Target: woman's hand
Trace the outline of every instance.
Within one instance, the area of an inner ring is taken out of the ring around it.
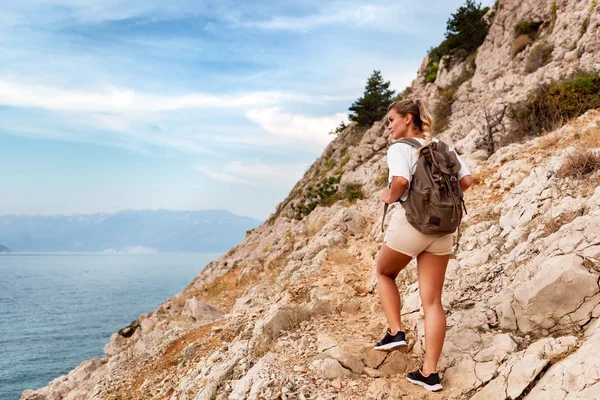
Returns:
[[[381,200],[385,203],[389,204],[392,203],[390,200],[391,189],[385,188],[381,196]]]

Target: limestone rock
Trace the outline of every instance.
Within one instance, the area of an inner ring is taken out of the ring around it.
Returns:
[[[224,313],[216,307],[202,301],[196,298],[191,298],[186,301],[182,314],[182,317],[192,318],[196,323],[204,324],[212,322],[221,317]]]

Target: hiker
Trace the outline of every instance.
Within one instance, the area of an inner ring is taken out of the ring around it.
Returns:
[[[408,380],[431,391],[437,391],[442,389],[437,367],[446,332],[446,319],[441,300],[446,268],[453,249],[453,235],[462,217],[462,192],[471,186],[472,180],[469,171],[457,154],[441,142],[431,137],[432,116],[424,103],[420,100],[409,99],[392,103],[388,108],[387,121],[388,131],[396,141],[386,152],[389,171],[389,188],[384,190],[381,199],[386,206],[400,200],[393,213],[377,258],[377,287],[380,299],[388,324],[388,330],[384,338],[373,347],[379,350],[389,350],[407,345],[401,321],[401,299],[394,279],[413,257],[417,258],[419,290],[425,317],[425,358],[419,369],[406,375]],[[440,205],[442,201],[448,202],[449,206]],[[420,192],[415,186],[424,191],[428,189],[427,193]]]

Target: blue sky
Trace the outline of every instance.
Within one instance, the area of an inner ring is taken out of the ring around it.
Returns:
[[[77,0],[34,0],[17,2],[0,0],[0,178],[3,188],[0,198],[0,214],[68,214],[117,211],[124,209],[170,209],[174,210],[227,209],[235,213],[265,220],[331,140],[327,133],[347,117],[348,108],[363,92],[367,78],[377,68],[398,92],[411,83],[428,48],[442,41],[447,19],[464,1],[448,0],[414,1],[208,1],[105,0],[101,2]]]

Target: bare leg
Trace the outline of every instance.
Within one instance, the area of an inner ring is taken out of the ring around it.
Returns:
[[[425,321],[425,359],[422,372],[426,376],[433,372],[437,372],[437,365],[442,349],[446,332],[446,318],[445,313],[442,307],[441,298],[446,269],[450,255],[438,256],[423,251],[417,258],[418,266],[418,275],[419,289],[424,311]]]
[[[391,333],[394,334],[402,329],[400,314],[401,310],[401,304],[399,292],[395,282],[395,280],[400,271],[409,263],[412,257],[396,251],[383,244],[378,255],[377,264],[377,287],[380,299],[388,324]]]

